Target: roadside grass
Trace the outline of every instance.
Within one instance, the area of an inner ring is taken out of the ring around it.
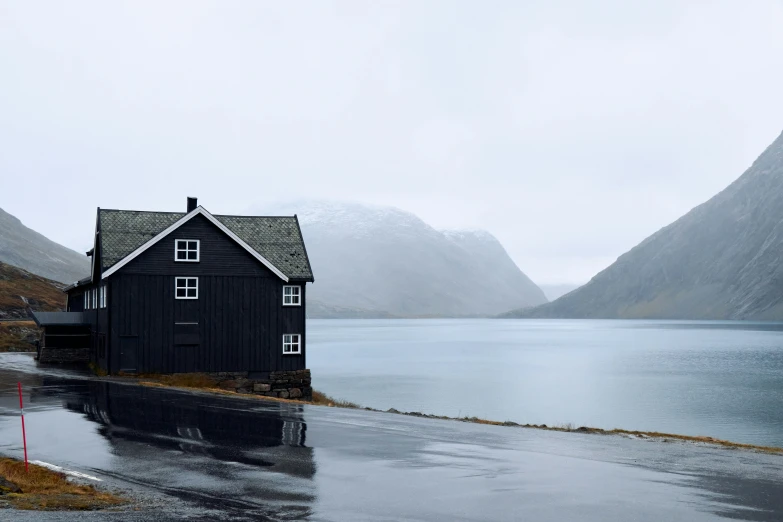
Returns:
[[[655,432],[638,431],[619,429],[608,430],[588,429],[592,431],[590,432],[626,435],[641,437],[647,437],[667,441],[668,439],[702,443],[717,445],[732,449],[748,449],[783,455],[783,448],[740,443],[715,438],[706,436],[693,436]]]
[[[334,398],[316,390],[312,391],[312,401],[293,399],[285,399],[238,392],[219,388],[216,379],[206,374],[194,373],[172,374],[128,374],[120,372],[118,376],[137,380],[140,385],[155,387],[175,387],[195,389],[226,395],[255,398],[266,400],[273,400],[284,402],[311,404],[323,406],[356,409],[363,408],[355,403]]]
[[[8,458],[0,458],[0,477],[17,486],[22,491],[18,493],[7,493],[0,496],[0,501],[7,501],[13,508],[25,510],[94,510],[115,507],[127,503],[126,500],[107,492],[98,491],[93,485],[82,485],[70,482],[65,475],[33,464],[29,465],[29,472],[25,471],[25,466],[23,462]]]
[[[319,391],[313,390],[312,395],[312,404],[320,405],[324,406],[354,409],[360,409],[362,407],[355,403],[343,400],[333,398]]]
[[[214,378],[202,373],[184,373],[180,374],[145,374],[133,375],[133,377],[143,380],[152,381],[167,386],[203,389],[218,389],[217,382]]]
[[[348,401],[334,398],[316,390],[312,391],[312,401],[279,398],[243,393],[217,388],[215,380],[208,375],[200,374],[178,374],[170,375],[148,374],[144,375],[120,374],[120,376],[133,378],[141,385],[155,387],[176,387],[196,389],[212,393],[237,397],[291,403],[364,410],[397,414],[425,418],[464,422],[478,424],[544,430],[562,432],[629,436],[652,439],[667,442],[675,440],[694,443],[710,444],[732,449],[745,449],[783,455],[783,448],[740,443],[704,436],[694,436],[645,431],[618,429],[609,430],[583,426],[575,427],[573,423],[566,423],[550,425],[542,424],[522,424],[511,421],[497,421],[471,416],[454,417],[426,414],[419,412],[403,412],[392,408],[386,411],[367,407]]]

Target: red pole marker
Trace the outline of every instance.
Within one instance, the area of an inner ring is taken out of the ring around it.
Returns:
[[[20,406],[21,414],[22,428],[24,449],[25,467],[26,471],[29,471],[27,452],[25,427],[24,416],[23,404],[22,387],[21,382],[18,382],[18,386]]]

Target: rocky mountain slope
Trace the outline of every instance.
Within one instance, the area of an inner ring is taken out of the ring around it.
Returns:
[[[588,284],[551,303],[528,310],[518,310],[507,315],[518,317],[603,318],[657,318],[783,320],[783,133],[761,155],[743,175],[719,194],[646,239],[592,279]]]
[[[491,234],[481,231],[438,231],[414,215],[394,208],[370,206],[352,203],[316,202],[311,201],[253,210],[253,214],[298,214],[316,280],[308,289],[307,297],[332,310],[342,308],[362,311],[370,316],[389,314],[402,317],[423,316],[441,317],[494,315],[514,307],[530,306],[546,302],[543,292],[515,265],[501,245]]]
[[[64,285],[41,277],[16,267],[0,262],[0,351],[27,351],[33,349],[33,344],[39,337],[39,331],[34,322],[28,320],[28,309],[39,311],[55,311],[63,309],[65,305],[65,295],[61,289]]]
[[[90,259],[82,253],[78,253],[50,240],[42,235],[24,226],[19,219],[0,209],[0,262],[14,265],[47,278],[66,283],[71,283],[89,275],[90,265]]]
[[[62,290],[65,285],[33,274],[22,269],[0,262],[0,320],[25,319],[29,317],[28,308],[37,311],[55,311],[64,309],[66,297]]]

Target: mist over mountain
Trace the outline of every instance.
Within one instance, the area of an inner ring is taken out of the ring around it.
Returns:
[[[316,282],[307,289],[307,299],[317,301],[320,307],[342,308],[403,316],[477,316],[494,315],[515,307],[531,306],[547,302],[544,294],[515,264],[495,237],[484,231],[438,231],[413,214],[395,208],[346,203],[308,201],[253,209],[254,214],[298,214]]]
[[[783,134],[780,135],[741,177],[711,199],[646,239],[593,278],[588,284],[553,302],[528,310],[517,310],[507,315],[517,317],[729,319],[764,320],[783,320],[783,189]]]
[[[23,269],[46,278],[66,283],[71,283],[89,275],[90,265],[90,258],[54,242],[37,232],[23,225],[19,219],[0,209],[0,261]]]
[[[538,286],[542,289],[542,290],[549,301],[553,301],[574,290],[580,287],[582,285],[574,284],[542,284]]]

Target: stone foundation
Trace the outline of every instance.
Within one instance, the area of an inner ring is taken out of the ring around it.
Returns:
[[[268,372],[264,373],[250,372],[221,372],[208,374],[217,380],[217,385],[222,389],[238,392],[281,398],[291,399],[312,400],[311,374],[309,369],[304,370]]]
[[[86,363],[90,361],[89,352],[89,348],[78,348],[74,349],[56,348],[47,348],[45,347],[41,349],[38,361],[41,363]]]

